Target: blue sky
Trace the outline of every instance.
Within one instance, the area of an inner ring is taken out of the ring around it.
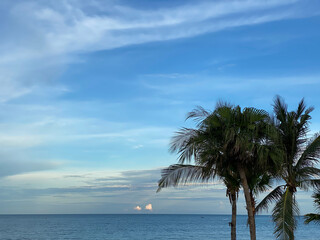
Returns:
[[[223,185],[218,182],[205,186],[189,186],[177,189],[168,189],[156,194],[157,181],[160,177],[160,169],[176,162],[176,156],[168,153],[170,137],[180,126],[192,126],[191,122],[184,122],[186,113],[199,105],[211,110],[219,99],[243,106],[253,106],[271,111],[272,98],[277,94],[282,95],[293,109],[303,96],[307,103],[315,107],[311,127],[312,133],[320,130],[320,56],[320,33],[318,29],[320,22],[320,3],[314,0],[255,1],[251,0],[219,1],[128,1],[109,0],[13,1],[5,0],[0,2],[0,83],[0,144],[0,213],[222,213],[231,213]],[[310,193],[300,192],[298,198],[302,213],[313,211]],[[245,213],[243,197],[239,201],[239,213]],[[151,203],[153,207],[152,212],[144,207]],[[140,205],[141,211],[133,210]]]

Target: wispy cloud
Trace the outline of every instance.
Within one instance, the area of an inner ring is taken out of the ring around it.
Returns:
[[[55,86],[57,85],[49,79],[54,79],[62,72],[67,63],[76,59],[76,54],[109,49],[155,41],[162,41],[181,38],[191,37],[210,32],[215,32],[234,27],[253,25],[277,20],[293,18],[318,14],[317,12],[305,12],[299,7],[300,1],[294,0],[274,1],[255,1],[251,0],[241,1],[201,1],[183,4],[172,8],[164,6],[158,9],[140,9],[125,5],[119,1],[90,1],[82,2],[70,0],[60,2],[52,1],[34,1],[7,1],[0,6],[7,9],[5,14],[1,17],[3,22],[10,24],[11,28],[3,28],[3,33],[5,37],[0,40],[1,45],[0,52],[1,56],[0,65],[0,80],[2,87],[0,94],[0,101],[5,101],[36,92],[40,83]],[[60,94],[64,92],[62,86],[55,89],[61,89]]]
[[[152,145],[155,143],[163,145],[168,145],[170,136],[174,130],[173,128],[165,127],[147,126],[139,128],[140,127],[120,127],[111,129],[102,122],[98,120],[81,118],[79,119],[71,119],[55,118],[54,122],[42,122],[40,125],[36,122],[29,124],[20,124],[15,123],[11,124],[0,125],[0,130],[3,130],[0,136],[0,142],[4,149],[14,149],[30,148],[42,145],[54,144],[73,143],[75,144],[88,141],[102,141],[115,143],[120,141],[127,144],[131,149],[137,149]],[[79,133],[80,128],[86,128],[87,130]],[[94,124],[94,130],[90,128],[90,124]],[[23,132],[23,134],[18,134],[19,130]]]
[[[297,17],[297,11],[281,7],[287,7],[298,2],[293,0],[277,1],[257,1],[248,0],[244,1],[218,1],[214,2],[202,1],[186,4],[172,8],[164,8],[153,10],[144,10],[121,5],[121,2],[90,1],[85,4],[74,1],[65,1],[59,4],[49,2],[45,4],[40,1],[16,4],[11,9],[11,14],[16,15],[24,13],[24,17],[20,17],[29,28],[39,35],[41,42],[46,45],[39,51],[34,51],[32,57],[37,58],[43,53],[54,55],[70,52],[79,52],[114,48],[132,44],[194,36],[202,33],[222,30],[226,28],[261,23],[288,18]],[[29,51],[23,51],[15,56],[25,57],[33,51],[29,46]],[[245,19],[241,14],[247,14]],[[92,11],[88,11],[89,7]]]
[[[174,95],[185,94],[188,92],[201,92],[203,93],[208,91],[212,92],[216,91],[218,92],[222,91],[231,92],[239,91],[239,90],[252,92],[253,89],[259,89],[263,86],[265,91],[269,88],[273,90],[276,83],[278,90],[300,86],[316,85],[320,83],[320,76],[317,75],[313,76],[298,76],[276,77],[248,77],[244,78],[226,77],[220,77],[218,76],[214,77],[206,75],[199,73],[201,74],[186,75],[174,81],[172,81],[170,77],[161,76],[160,78],[156,75],[145,77],[142,76],[140,81],[142,86],[150,89],[165,95]]]
[[[1,152],[0,155],[0,178],[31,172],[54,170],[58,169],[63,163],[60,161],[56,161],[43,159],[42,161],[40,160],[36,160],[32,159],[32,155],[26,154],[27,153],[23,154],[20,152],[19,153],[5,152],[6,153]]]

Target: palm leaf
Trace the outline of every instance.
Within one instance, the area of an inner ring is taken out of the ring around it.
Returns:
[[[305,180],[300,183],[300,187],[305,190],[308,190],[310,187],[314,189],[320,189],[320,179],[307,179],[309,180]]]
[[[180,164],[170,165],[169,167],[162,170],[161,178],[158,183],[158,188],[157,192],[161,191],[162,188],[173,187],[175,187],[179,185],[184,185],[188,183],[202,182],[206,182],[210,180],[213,180],[215,176],[215,171],[211,168],[209,169],[203,166],[187,165]]]
[[[285,240],[289,240],[294,239],[294,231],[296,227],[297,222],[296,221],[295,216],[299,215],[299,211],[298,206],[295,199],[294,192],[289,189],[291,188],[288,187],[276,204],[273,210],[272,217],[274,222],[276,226],[274,233],[275,234],[277,239]]]
[[[315,204],[317,209],[320,210],[320,190],[318,189],[312,196],[314,199],[314,204]]]
[[[195,122],[200,123],[211,114],[210,112],[206,110],[202,107],[201,106],[197,106],[194,110],[188,113],[186,117],[186,120],[190,119],[194,119]]]
[[[309,224],[310,222],[314,222],[318,224],[320,224],[320,214],[313,213],[309,213],[304,216],[305,221],[304,222],[305,224]],[[318,189],[312,196],[314,199],[314,203],[317,209],[320,210],[320,190]]]
[[[282,123],[286,123],[287,115],[287,110],[288,106],[287,105],[281,97],[277,95],[274,100],[273,106],[273,110],[275,114],[277,120],[281,122]]]
[[[309,213],[311,214],[306,214],[304,217],[305,221],[304,222],[305,224],[309,224],[310,222],[314,222],[318,224],[320,224],[320,214]]]
[[[313,139],[309,141],[309,143],[299,159],[296,165],[296,167],[297,169],[305,167],[311,166],[317,162],[319,161],[320,155],[320,135],[318,134],[316,134],[313,138]]]
[[[278,186],[272,191],[257,205],[256,209],[256,213],[258,213],[262,211],[263,210],[268,210],[269,205],[273,202],[278,200],[281,199],[281,198],[283,194],[283,186]]]
[[[197,149],[197,145],[199,142],[200,135],[200,131],[196,129],[188,128],[182,128],[172,137],[170,145],[170,152],[178,152],[179,156],[179,161],[180,163],[184,163],[186,161],[190,162],[193,157],[195,157]]]

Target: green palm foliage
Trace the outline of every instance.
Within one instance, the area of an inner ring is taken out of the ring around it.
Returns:
[[[236,177],[234,173],[230,171],[226,171],[217,173],[216,169],[214,168],[209,169],[205,166],[196,165],[178,164],[169,166],[168,168],[162,170],[162,177],[159,181],[158,188],[157,192],[166,187],[183,185],[189,183],[193,183],[198,182],[203,183],[213,181],[216,177],[222,180],[227,188],[226,195],[229,199],[230,203],[232,207],[232,221],[230,222],[231,230],[231,240],[236,240],[236,216],[237,208],[236,203],[238,198],[238,194],[240,189],[240,185],[239,178]]]
[[[303,223],[308,224],[311,222],[314,222],[318,224],[320,224],[320,213],[316,214],[317,213],[309,213],[304,216],[305,222]],[[314,199],[314,203],[316,207],[317,210],[320,211],[320,190],[317,190],[312,196]]]
[[[187,119],[192,118],[197,121],[199,129],[193,129],[183,128],[173,137],[171,145],[171,152],[179,151],[179,160],[180,164],[176,164],[172,165],[167,168],[162,170],[162,177],[159,181],[157,193],[163,188],[172,186],[174,187],[185,184],[198,182],[203,183],[213,181],[216,177],[223,181],[223,182],[227,188],[226,195],[229,199],[230,203],[232,206],[232,221],[230,222],[231,230],[231,239],[236,240],[236,213],[237,209],[236,204],[240,187],[240,182],[239,178],[232,170],[224,168],[217,169],[214,161],[211,160],[212,157],[207,157],[214,152],[216,157],[224,157],[219,149],[222,150],[217,144],[215,149],[211,149],[211,146],[206,142],[210,139],[200,127],[202,121],[211,114],[200,107],[198,108],[188,114]],[[195,165],[185,164],[186,161],[189,162],[194,158]]]
[[[257,207],[257,212],[268,208],[269,204],[275,200],[276,204],[272,212],[273,221],[275,222],[275,234],[278,239],[293,240],[296,227],[296,221],[295,216],[299,215],[299,209],[296,200],[295,194],[298,188],[303,190],[307,190],[311,187],[320,187],[320,180],[315,178],[319,177],[320,171],[315,165],[319,159],[320,155],[320,137],[317,136],[310,140],[307,137],[309,122],[311,118],[310,114],[314,108],[307,108],[303,99],[300,102],[296,111],[288,111],[287,106],[280,97],[276,97],[274,103],[274,109],[275,117],[274,124],[278,132],[278,144],[283,151],[282,164],[279,172],[275,177],[281,178],[286,184],[278,186],[263,199]]]
[[[248,172],[248,176],[247,176],[250,193],[252,204],[253,213],[255,216],[256,210],[256,199],[260,193],[267,191],[270,187],[271,189],[271,182],[272,176],[270,172],[263,172],[265,171],[259,172],[255,170],[251,172]]]
[[[191,181],[195,182],[198,181],[202,182],[211,180],[217,175],[223,178],[227,186],[230,181],[227,176],[232,176],[240,182],[244,191],[248,213],[250,232],[251,239],[256,239],[254,215],[254,210],[252,205],[253,199],[249,184],[248,179],[253,172],[266,172],[274,166],[274,159],[276,159],[276,149],[269,136],[272,132],[272,128],[269,123],[269,116],[265,111],[253,108],[246,108],[243,110],[238,106],[234,107],[226,104],[219,104],[213,112],[208,112],[200,107],[190,113],[187,118],[193,118],[197,123],[197,129],[184,128],[179,131],[173,138],[171,145],[171,151],[179,153],[179,164],[170,166],[169,168],[163,170],[161,179],[159,182],[159,189],[170,186],[176,186]],[[193,159],[196,165],[185,165]],[[228,187],[231,193],[232,188]],[[236,190],[238,193],[239,185]]]

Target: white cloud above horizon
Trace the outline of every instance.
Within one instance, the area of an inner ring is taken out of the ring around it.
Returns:
[[[133,208],[135,209],[133,210],[141,211],[143,209],[139,206],[137,206]]]
[[[152,204],[150,203],[145,206],[145,210],[152,211],[153,209]]]

